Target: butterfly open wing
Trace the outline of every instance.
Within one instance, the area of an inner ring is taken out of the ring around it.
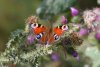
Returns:
[[[51,36],[49,37],[48,42],[49,43],[51,43],[60,39],[60,37],[64,32],[64,31],[68,30],[68,26],[66,25],[60,25],[62,26],[58,26],[53,29],[53,32]]]
[[[45,37],[44,36],[46,31],[46,27],[40,24],[36,23],[32,23],[31,26],[33,32],[36,37],[36,39],[42,41],[40,42],[44,42],[45,41]]]

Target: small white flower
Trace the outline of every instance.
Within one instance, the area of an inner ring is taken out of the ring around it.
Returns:
[[[84,67],[91,67],[87,64],[85,64]]]
[[[52,54],[53,50],[48,50],[48,54]]]

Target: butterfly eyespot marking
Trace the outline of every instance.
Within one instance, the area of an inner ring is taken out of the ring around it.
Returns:
[[[37,35],[36,38],[37,39],[41,39],[43,35],[43,33],[41,33]]]
[[[59,40],[61,38],[56,34],[55,33],[54,38],[55,40]]]
[[[63,31],[68,30],[68,26],[67,25],[64,25],[62,26],[62,30],[65,30]]]
[[[30,27],[34,28],[38,27],[38,24],[36,23],[34,23],[30,25],[32,26]]]

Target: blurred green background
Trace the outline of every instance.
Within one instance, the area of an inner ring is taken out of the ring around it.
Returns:
[[[24,29],[25,24],[24,23],[27,18],[28,17],[35,14],[36,9],[38,6],[40,2],[40,0],[0,0],[0,50],[4,50],[3,49],[2,47],[5,47],[5,45],[7,42],[11,32],[16,30],[17,29]]]

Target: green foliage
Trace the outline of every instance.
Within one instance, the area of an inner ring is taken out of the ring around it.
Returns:
[[[50,20],[55,20],[55,16],[58,17],[55,15],[59,14],[57,15],[68,12],[70,9],[70,7],[75,6],[76,6],[76,3],[78,6],[77,1],[78,0],[44,0],[42,4],[41,3],[40,7],[37,8],[37,12],[36,10],[38,16],[43,19]]]

